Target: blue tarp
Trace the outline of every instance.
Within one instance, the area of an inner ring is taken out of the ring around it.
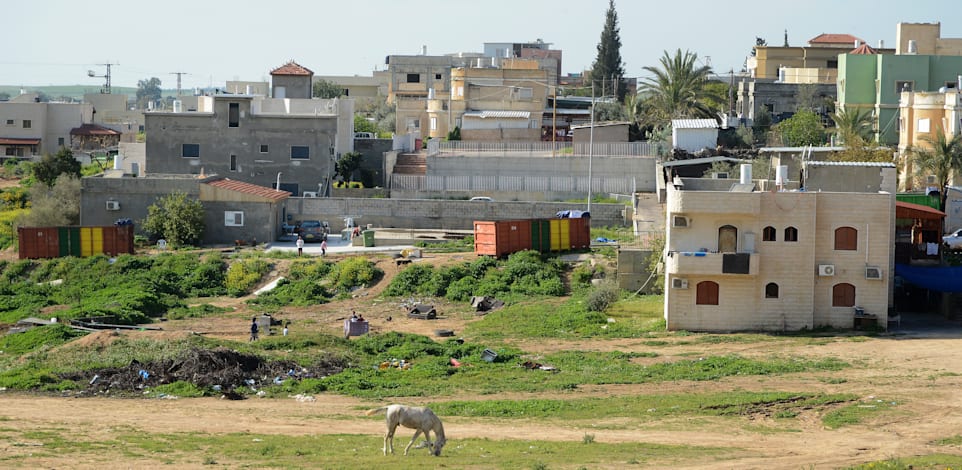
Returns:
[[[923,288],[936,291],[953,293],[958,292],[962,292],[962,267],[925,267],[896,264],[896,275],[902,277],[904,281]]]

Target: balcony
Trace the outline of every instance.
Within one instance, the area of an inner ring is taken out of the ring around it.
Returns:
[[[695,252],[677,252],[670,252],[665,264],[666,272],[672,275],[708,275],[757,276],[759,272],[760,255],[753,253],[717,253]]]

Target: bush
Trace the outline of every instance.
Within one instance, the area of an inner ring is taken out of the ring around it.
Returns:
[[[334,289],[345,292],[355,288],[369,285],[382,276],[383,272],[370,261],[363,257],[351,257],[338,262],[328,276]]]
[[[608,307],[619,299],[620,295],[620,290],[614,282],[606,281],[593,289],[588,295],[586,300],[586,304],[588,311],[599,312],[604,312]]]
[[[266,261],[259,259],[248,259],[233,262],[228,269],[225,281],[227,292],[230,295],[238,297],[247,294],[261,279],[269,270],[270,266]]]

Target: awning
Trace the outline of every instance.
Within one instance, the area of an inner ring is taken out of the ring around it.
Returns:
[[[939,220],[945,218],[946,214],[943,212],[928,206],[906,202],[898,201],[896,203],[896,219],[912,219],[935,220]]]
[[[21,145],[26,146],[35,145],[39,145],[42,139],[36,138],[38,139],[27,138],[4,138],[0,137],[0,145]]]
[[[484,119],[491,118],[514,119],[528,119],[531,113],[526,111],[467,111],[463,116],[467,118],[479,118]]]

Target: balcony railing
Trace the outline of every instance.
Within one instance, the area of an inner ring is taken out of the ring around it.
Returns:
[[[755,253],[717,253],[669,251],[666,261],[666,273],[674,275],[718,275],[757,276],[759,272],[760,256]]]

